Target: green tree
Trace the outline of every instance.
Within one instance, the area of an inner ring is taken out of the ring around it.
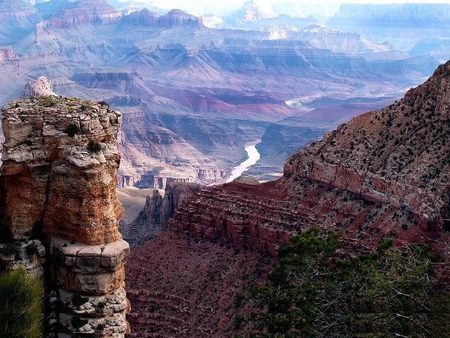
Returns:
[[[321,234],[320,228],[313,228],[291,239],[292,246],[280,248],[280,261],[271,273],[266,284],[252,286],[250,294],[262,311],[250,314],[250,319],[254,324],[256,332],[249,336],[256,337],[443,337],[448,337],[450,305],[449,297],[443,285],[436,279],[432,259],[426,247],[415,245],[410,245],[404,248],[392,248],[392,241],[386,240],[381,242],[376,253],[363,253],[353,256],[341,249],[338,233],[332,232]]]
[[[0,307],[0,337],[21,338],[33,338],[42,337],[42,309],[43,283],[39,280],[31,279],[24,270],[20,269],[0,276],[0,299],[2,303]]]

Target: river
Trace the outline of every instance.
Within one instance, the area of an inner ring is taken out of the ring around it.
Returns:
[[[248,158],[243,162],[234,168],[230,176],[226,181],[228,183],[239,177],[252,166],[256,164],[260,158],[260,155],[257,149],[256,150],[256,145],[260,143],[262,141],[260,140],[256,140],[258,141],[253,141],[245,144],[245,146],[244,150],[247,152]]]

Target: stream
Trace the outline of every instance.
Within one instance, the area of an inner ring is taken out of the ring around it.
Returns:
[[[257,163],[260,158],[260,155],[257,149],[256,150],[256,145],[260,143],[262,141],[260,140],[256,140],[258,141],[253,141],[245,144],[245,146],[244,150],[247,152],[248,158],[240,164],[238,166],[234,167],[229,178],[225,181],[228,183],[239,177],[252,166]]]

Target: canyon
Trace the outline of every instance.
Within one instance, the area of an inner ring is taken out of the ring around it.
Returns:
[[[0,183],[0,270],[24,268],[35,278],[44,278],[46,285],[46,331],[58,336],[137,337],[231,337],[252,333],[251,323],[236,325],[236,317],[254,310],[256,305],[245,298],[250,284],[264,282],[274,263],[280,246],[289,243],[289,237],[313,226],[341,231],[347,255],[374,248],[384,238],[391,238],[398,247],[410,242],[427,244],[444,258],[437,271],[442,280],[449,277],[450,183],[449,171],[450,63],[442,64],[423,85],[404,91],[424,81],[438,64],[433,56],[421,54],[419,44],[413,57],[407,53],[411,40],[399,50],[391,44],[316,24],[315,18],[287,19],[293,27],[264,27],[282,20],[250,6],[233,18],[242,29],[209,29],[203,19],[175,9],[164,14],[144,10],[118,9],[102,0],[35,2],[19,0],[0,2],[0,17],[6,24],[0,28],[0,71],[9,84],[1,88],[3,144]],[[116,187],[159,188],[150,194],[136,220],[118,225],[124,211],[117,198]],[[254,178],[244,176],[222,185],[204,186],[225,180],[244,156],[244,144],[261,139],[254,149],[262,158],[245,173],[267,181],[261,184]],[[330,24],[335,28],[352,18],[345,6]],[[444,6],[432,15],[445,14],[434,32],[445,35],[447,13]],[[376,10],[356,12],[357,17],[376,16]],[[58,94],[85,97],[92,100],[69,98]],[[9,101],[22,95],[29,98]]]
[[[3,146],[0,188],[1,205],[0,232],[0,268],[1,272],[24,268],[32,277],[44,279],[46,288],[44,325],[48,336],[70,337],[78,335],[96,337],[122,337],[130,330],[125,316],[130,307],[124,287],[125,272],[124,265],[130,251],[128,243],[123,240],[119,230],[119,220],[123,213],[123,209],[116,196],[117,171],[119,166],[120,156],[114,136],[120,128],[122,117],[120,113],[109,108],[106,103],[49,95],[13,101],[2,109],[2,126],[5,139]]]
[[[132,310],[129,317],[133,330],[130,337],[198,337],[232,337],[252,333],[251,322],[241,327],[234,325],[233,317],[253,310],[256,305],[244,297],[241,312],[236,305],[236,295],[247,295],[251,283],[264,280],[281,245],[288,244],[291,236],[316,225],[324,231],[331,229],[341,231],[344,244],[342,255],[351,255],[363,251],[373,252],[383,238],[392,239],[399,248],[407,243],[426,243],[433,252],[441,255],[442,261],[436,265],[437,272],[443,282],[448,282],[450,186],[449,154],[450,62],[440,66],[425,83],[408,91],[402,99],[381,109],[367,112],[327,133],[324,137],[291,156],[285,163],[283,176],[275,181],[251,185],[236,181],[219,186],[207,187],[190,196],[185,197],[169,222],[168,227],[160,236],[145,243],[133,252],[126,266],[128,279],[127,285],[132,301]]]
[[[212,29],[206,26],[203,19],[178,10],[172,10],[163,14],[144,9],[117,8],[104,0],[55,0],[33,4],[29,1],[18,0],[13,3],[0,2],[0,15],[5,21],[0,39],[1,73],[10,85],[0,88],[0,105],[22,95],[24,86],[43,75],[49,80],[57,94],[107,102],[123,113],[123,126],[119,136],[119,146],[122,156],[118,186],[164,189],[169,182],[190,182],[208,184],[224,179],[245,155],[243,148],[247,142],[262,139],[258,149],[262,159],[250,174],[267,180],[270,173],[280,174],[286,157],[343,121],[343,105],[361,106],[369,102],[381,108],[387,100],[392,102],[400,96],[404,89],[419,84],[438,64],[434,58],[420,53],[412,57],[390,45],[371,40],[359,34],[339,31],[318,24],[317,20],[285,17],[248,21],[256,25],[266,20],[279,20],[268,26]],[[279,134],[291,141],[299,134],[302,141],[293,143],[288,150],[281,142],[269,143]],[[326,109],[330,118],[325,121],[314,117]],[[352,114],[344,114],[347,120],[363,110],[351,109]],[[278,27],[281,19],[295,27]],[[286,104],[294,99],[295,105]],[[301,119],[307,113],[309,118]]]

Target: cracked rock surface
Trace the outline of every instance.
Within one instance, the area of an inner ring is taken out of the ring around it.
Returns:
[[[106,102],[96,102],[51,95],[17,100],[2,109],[2,125],[5,137],[3,149],[0,190],[2,221],[0,228],[9,242],[5,245],[21,248],[30,257],[19,258],[28,264],[24,267],[38,277],[46,268],[50,278],[46,281],[49,315],[48,332],[59,337],[78,335],[90,337],[122,337],[130,329],[125,317],[130,307],[123,288],[125,279],[124,264],[129,254],[129,244],[123,240],[118,228],[123,209],[116,196],[117,170],[121,161],[115,136],[119,131],[122,118],[121,113],[111,110]],[[13,258],[0,260],[6,269],[14,269],[17,265]],[[40,239],[30,247],[29,240],[36,237]]]

